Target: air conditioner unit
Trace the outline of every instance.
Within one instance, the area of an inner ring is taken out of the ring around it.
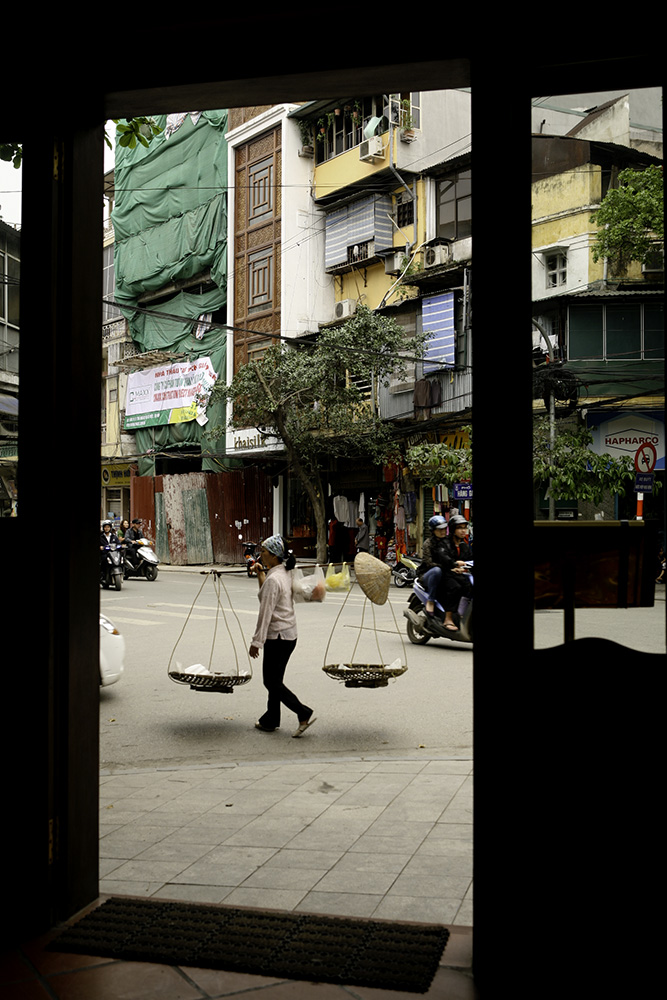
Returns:
[[[362,141],[359,146],[359,159],[363,162],[374,162],[376,158],[383,159],[385,155],[381,136],[373,136],[368,139]]]
[[[387,254],[384,259],[385,270],[385,274],[391,275],[400,273],[403,268],[403,261],[405,257],[405,249]]]
[[[350,318],[356,313],[357,301],[353,299],[345,299],[335,304],[335,319],[337,320]]]
[[[438,245],[431,247],[427,247],[424,254],[424,266],[429,267],[440,266],[449,263],[451,259],[451,251],[449,246],[443,245]]]

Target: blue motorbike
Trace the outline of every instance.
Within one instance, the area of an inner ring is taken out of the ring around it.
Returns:
[[[458,627],[454,629],[444,627],[445,610],[439,602],[434,601],[434,615],[427,615],[426,608],[428,593],[418,580],[415,580],[412,593],[408,602],[408,608],[402,613],[407,620],[406,630],[409,640],[414,644],[423,645],[433,638],[442,638],[472,644],[473,640],[473,598],[464,598],[460,603],[458,612],[453,615],[454,620]]]

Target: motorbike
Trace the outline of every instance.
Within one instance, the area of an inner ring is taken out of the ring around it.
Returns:
[[[242,543],[243,545],[243,555],[246,565],[248,577],[252,575],[252,571],[255,564],[259,560],[260,552],[260,544],[253,542],[247,541]]]
[[[465,607],[459,606],[460,614],[453,614],[454,621],[459,627],[455,630],[444,627],[445,610],[438,601],[434,602],[435,607],[433,616],[427,615],[425,609],[429,594],[416,579],[408,603],[408,608],[402,613],[407,620],[406,630],[409,639],[413,644],[424,645],[432,638],[443,638],[459,642],[473,644],[473,601],[471,597]]]
[[[141,576],[150,581],[156,580],[158,573],[158,565],[159,561],[148,540],[144,538],[141,538],[132,543],[137,561],[136,565],[130,560],[127,546],[126,548],[124,560],[124,579]]]
[[[118,591],[122,590],[123,570],[122,548],[120,544],[110,543],[104,547],[101,563],[101,584],[104,589],[108,589],[113,586]]]
[[[409,583],[413,583],[416,579],[417,569],[421,561],[419,557],[415,556],[410,556],[398,553],[397,562],[391,569],[394,585],[400,589]]]

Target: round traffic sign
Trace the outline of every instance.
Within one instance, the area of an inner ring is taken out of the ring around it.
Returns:
[[[657,452],[655,447],[651,442],[645,441],[637,450],[634,463],[636,471],[642,473],[648,473],[653,471],[655,467],[657,459]]]

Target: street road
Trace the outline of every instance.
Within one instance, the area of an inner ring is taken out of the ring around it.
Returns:
[[[258,610],[257,581],[240,574],[223,577],[222,608],[216,628],[216,596],[209,576],[186,626],[186,620],[205,578],[197,572],[162,570],[153,584],[136,578],[125,582],[121,592],[101,591],[101,609],[124,634],[126,645],[125,673],[118,683],[100,691],[100,766],[106,769],[178,764],[213,764],[246,760],[302,759],[313,755],[418,754],[470,757],[472,752],[472,652],[469,646],[436,640],[421,648],[408,643],[403,613],[410,589],[390,588],[390,600],[383,606],[371,605],[356,585],[348,597],[329,592],[323,604],[297,604],[299,642],[287,668],[286,683],[314,712],[318,721],[299,741],[291,738],[297,718],[284,710],[280,731],[268,735],[253,728],[266,706],[266,695],[261,676],[261,658],[250,661],[245,651],[253,634]],[[168,663],[207,664],[215,635],[214,660],[235,670],[235,650],[240,669],[254,671],[252,681],[235,689],[234,695],[194,691],[168,678]],[[399,657],[409,665],[406,673],[379,689],[350,689],[321,671],[325,662],[391,663]]]
[[[472,755],[472,649],[467,645],[436,639],[421,647],[408,643],[403,615],[410,589],[390,588],[390,600],[380,608],[367,602],[356,585],[345,603],[344,595],[328,593],[324,604],[297,605],[299,642],[288,666],[286,682],[315,713],[318,721],[299,741],[290,737],[296,727],[293,713],[284,712],[281,730],[271,735],[254,730],[254,723],[264,710],[266,701],[261,676],[261,658],[251,662],[245,653],[254,630],[258,607],[256,580],[241,574],[225,576],[216,631],[216,598],[211,578],[192,571],[163,568],[156,582],[129,580],[120,593],[101,591],[101,608],[125,635],[127,668],[119,683],[100,691],[101,765],[105,769],[168,765],[204,765],[247,760],[304,759],[314,755],[438,755],[468,758]],[[575,637],[602,636],[643,651],[665,653],[665,587],[660,587],[655,608],[575,612]],[[169,679],[167,670],[170,658],[184,665],[207,664],[213,644],[213,663],[223,663],[227,669],[253,670],[253,680],[237,688],[233,695],[194,691]],[[350,689],[322,673],[324,663],[350,662],[391,663],[399,657],[409,665],[406,673],[381,689]],[[538,649],[563,643],[563,613],[547,611],[535,614],[535,644]],[[505,668],[513,646],[509,635],[495,667]]]

